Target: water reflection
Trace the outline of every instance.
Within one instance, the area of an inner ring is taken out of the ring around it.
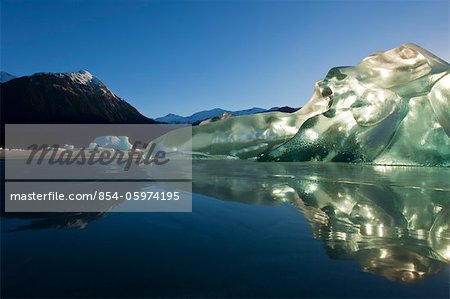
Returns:
[[[299,207],[311,224],[313,237],[322,241],[330,258],[356,260],[364,270],[402,283],[413,283],[444,269],[450,261],[450,196],[449,169],[385,167],[331,164],[325,165],[281,163],[271,164],[248,163],[236,168],[232,163],[214,162],[200,162],[194,164],[194,179],[193,188],[195,192],[218,198],[248,203],[273,204],[289,203]]]
[[[240,161],[195,161],[193,165],[193,192],[228,201],[235,201],[243,203],[268,205],[291,204],[299,208],[311,225],[313,237],[321,241],[329,257],[333,259],[342,259],[358,261],[364,271],[379,275],[391,280],[406,283],[414,283],[443,270],[450,262],[450,169],[427,168],[376,167],[360,165],[336,164],[282,163],[260,163]],[[89,222],[102,218],[106,213],[37,214],[34,219],[30,219],[31,213],[23,214],[4,214],[3,217],[26,218],[31,220],[9,231],[51,228],[85,228]]]
[[[100,219],[105,216],[105,212],[95,212],[90,213],[37,213],[33,214],[29,213],[2,213],[2,217],[20,219],[31,220],[24,224],[20,224],[10,229],[5,229],[5,232],[16,232],[28,230],[67,228],[82,229],[86,228],[90,222]]]

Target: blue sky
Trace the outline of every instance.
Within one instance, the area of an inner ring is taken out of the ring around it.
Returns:
[[[151,117],[161,116],[170,112],[183,115],[210,108],[243,109],[256,106],[265,108],[287,105],[298,107],[304,105],[312,93],[314,82],[324,77],[332,66],[353,65],[372,52],[392,48],[406,42],[415,42],[449,62],[450,58],[449,34],[450,1],[201,1],[92,1],[1,0],[1,70],[20,76],[42,71],[63,72],[85,69],[97,76],[114,92],[128,101],[144,114]]]

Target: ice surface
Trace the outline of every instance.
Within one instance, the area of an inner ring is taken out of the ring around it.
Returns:
[[[315,160],[319,161],[368,162],[377,164],[398,165],[450,165],[450,92],[449,65],[429,52],[413,44],[406,44],[389,51],[373,54],[354,67],[341,67],[331,69],[326,78],[317,84],[317,91],[312,100],[317,96],[328,99],[330,107],[327,111],[307,120],[292,139],[278,147],[260,156],[260,161],[304,161]]]
[[[307,104],[296,113],[283,113],[277,112],[235,117],[192,128],[192,150],[200,155],[214,158],[230,156],[242,158],[253,158],[258,157],[258,161],[322,161],[361,162],[391,165],[450,165],[450,65],[427,51],[414,44],[405,44],[389,51],[376,53],[364,59],[355,67],[337,67],[330,70],[324,79],[316,83],[313,95]],[[154,141],[158,144],[177,148],[177,133],[172,132]]]
[[[232,156],[243,158],[248,158],[255,157],[269,148],[282,143],[295,134],[300,126],[302,119],[297,116],[298,115],[278,112],[270,112],[268,113],[233,117],[200,126],[196,126],[192,127],[192,149],[194,157],[211,158],[218,158]],[[175,150],[180,151],[184,150],[183,144],[180,144],[180,140],[185,140],[184,134],[191,134],[191,128],[183,128],[173,131],[153,141],[162,149],[171,152]]]
[[[95,138],[94,142],[89,144],[89,148],[95,148],[95,144],[102,148],[113,149],[118,150],[122,150],[126,151],[131,149],[132,147],[127,136],[101,136],[96,138]]]
[[[213,159],[235,157],[242,158],[253,158],[269,149],[286,141],[296,134],[302,123],[307,119],[324,111],[327,107],[327,101],[317,98],[309,103],[302,109],[294,113],[271,112],[237,116],[206,124],[192,127],[192,149],[190,142],[188,148],[193,151],[193,157],[202,158],[211,158]],[[171,132],[153,141],[161,148],[171,152],[176,150],[183,151],[184,147],[180,140],[185,141],[185,134],[191,134],[191,128],[182,128]]]

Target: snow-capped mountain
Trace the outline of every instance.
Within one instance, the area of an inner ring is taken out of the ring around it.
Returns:
[[[299,109],[286,106],[284,107],[274,107],[270,109],[265,109],[256,107],[249,109],[233,111],[229,110],[225,110],[220,108],[211,109],[198,112],[186,117],[174,114],[167,114],[166,116],[157,118],[155,120],[162,123],[177,124],[191,124],[196,125],[203,121],[210,119],[216,118],[220,118],[224,113],[228,113],[234,116],[246,115],[259,113],[263,113],[273,111],[278,111],[290,113]]]
[[[2,111],[9,111],[1,117],[7,123],[154,123],[154,121],[144,116],[124,100],[116,95],[97,78],[87,71],[59,73],[37,73],[33,75],[21,77],[1,84],[2,102]]]
[[[1,94],[1,116],[2,126],[6,123],[14,124],[39,123],[53,124],[88,123],[125,123],[129,124],[150,123],[156,123],[152,119],[145,117],[123,99],[116,95],[97,78],[87,71],[59,73],[39,73],[29,76],[25,76],[0,84]]]
[[[133,124],[156,123],[153,119],[147,118],[124,100],[116,95],[97,78],[87,71],[65,73],[38,73],[31,76],[25,76],[0,84],[1,92],[1,111],[2,139],[4,139],[4,124],[105,124],[114,123]],[[0,146],[4,145],[4,140],[0,141]]]
[[[5,72],[0,72],[0,83],[4,83],[13,79],[17,78],[17,77],[9,73]]]

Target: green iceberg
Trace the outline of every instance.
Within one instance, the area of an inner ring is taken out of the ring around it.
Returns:
[[[192,154],[196,157],[218,158],[231,157],[244,159],[255,158],[259,161],[320,161],[366,163],[389,165],[407,165],[450,166],[450,65],[446,62],[424,49],[414,44],[405,44],[397,48],[372,54],[353,67],[336,67],[331,69],[323,80],[316,83],[313,95],[307,104],[296,113],[286,113],[276,112],[234,117],[192,128]],[[188,151],[177,141],[179,134],[183,134],[182,129],[160,137],[154,142],[170,151]]]

